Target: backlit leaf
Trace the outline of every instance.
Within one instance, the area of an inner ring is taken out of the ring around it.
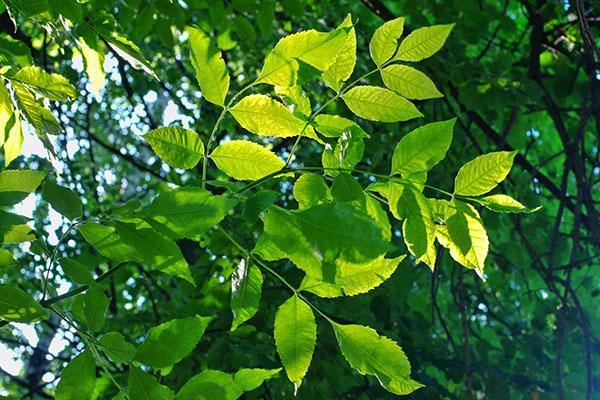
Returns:
[[[226,65],[221,54],[213,45],[210,38],[201,30],[193,27],[188,27],[186,30],[189,36],[189,40],[192,64],[196,72],[196,78],[200,86],[202,92],[202,96],[208,101],[217,105],[224,106],[230,80]]]
[[[397,53],[394,59],[405,61],[409,61],[416,62],[431,56],[441,49],[455,24],[448,24],[446,25],[436,25],[417,29],[413,31],[401,42]]]
[[[358,116],[368,120],[386,122],[392,122],[405,121],[423,116],[415,106],[409,101],[390,90],[381,87],[371,86],[356,86],[351,89],[342,96],[343,100],[351,111]]]
[[[404,26],[404,17],[400,17],[386,22],[378,28],[374,33],[369,46],[371,56],[374,62],[379,66],[392,58],[396,52],[398,45],[398,40],[402,34]]]
[[[376,377],[384,388],[393,393],[400,395],[408,394],[423,386],[410,378],[411,367],[408,360],[402,349],[392,340],[384,336],[380,336],[376,331],[369,327],[357,325],[343,325],[332,322],[333,327],[341,350],[348,363],[360,373],[364,375],[371,375]]]
[[[406,98],[421,100],[443,97],[435,85],[428,76],[414,68],[407,66],[394,64],[388,66],[381,70],[381,75],[386,86]]]
[[[247,263],[245,259],[241,259],[236,269],[231,277],[231,307],[233,314],[233,318],[231,330],[235,330],[240,325],[255,315],[258,309],[262,292],[263,277],[259,268],[251,263]]]
[[[316,342],[316,322],[311,308],[295,294],[280,306],[275,317],[275,326],[274,333],[277,351],[285,368],[286,373],[289,379],[294,383],[295,389],[297,391],[309,367]]]
[[[455,179],[455,184],[454,193],[459,195],[470,196],[475,196],[485,194],[494,188],[506,178],[512,166],[516,151],[509,152],[505,151],[495,152],[482,155],[468,162],[460,168]]]
[[[222,144],[214,149],[210,157],[216,163],[217,167],[227,174],[235,179],[242,180],[256,180],[281,170],[285,164],[278,156],[266,148],[256,143],[244,140],[233,140]]]
[[[148,366],[159,369],[168,367],[178,362],[188,355],[195,347],[202,337],[206,328],[211,321],[213,317],[206,317],[197,316],[178,319],[174,319],[152,328],[148,332],[143,342],[137,349],[134,359]]]
[[[143,137],[150,145],[159,157],[169,165],[175,168],[190,169],[196,166],[204,154],[204,146],[198,134],[193,131],[179,127],[163,127],[151,131],[144,135]]]
[[[55,210],[67,218],[72,220],[81,216],[83,211],[83,205],[78,195],[68,188],[59,185],[51,181],[47,181],[43,187],[42,196],[52,207]]]

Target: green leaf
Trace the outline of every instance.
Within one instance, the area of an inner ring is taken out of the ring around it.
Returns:
[[[90,268],[75,260],[70,258],[60,258],[60,264],[64,272],[77,283],[83,285],[94,286],[97,284],[92,275]]]
[[[493,211],[501,213],[529,213],[537,211],[542,207],[528,208],[521,203],[515,199],[507,195],[501,194],[496,194],[477,199],[476,201],[481,204],[485,207]]]
[[[299,135],[305,127],[306,123],[292,114],[292,112],[281,103],[265,95],[257,94],[253,94],[245,97],[230,109],[230,112],[239,124],[248,131],[263,136],[291,137]],[[307,126],[305,134],[308,136],[313,127]]]
[[[362,186],[348,173],[342,172],[335,178],[332,185],[331,192],[333,197],[335,201],[345,202],[359,200],[364,199],[364,195]]]
[[[343,325],[330,321],[335,332],[341,351],[350,365],[363,375],[370,375],[375,376],[383,387],[394,394],[403,395],[411,393],[422,385],[410,379],[411,368],[408,360],[402,349],[392,340],[384,336],[380,336],[376,331],[369,327],[357,325]]]
[[[386,122],[392,122],[405,121],[423,116],[415,106],[409,101],[395,93],[385,88],[373,86],[356,86],[351,89],[342,96],[343,100],[351,111],[358,116],[368,120]]]
[[[448,24],[446,25],[436,25],[417,29],[412,32],[401,42],[397,53],[394,59],[396,60],[416,62],[431,56],[441,49],[455,24]]]
[[[222,144],[215,148],[210,157],[211,157],[219,169],[235,179],[242,180],[256,180],[281,170],[285,164],[278,156],[261,145],[245,140],[233,140]]]
[[[9,122],[10,118],[14,115],[14,109],[10,95],[8,91],[3,84],[0,84],[0,147],[4,146],[6,133],[9,127]]]
[[[152,69],[149,63],[145,58],[137,45],[126,38],[118,35],[114,35],[110,37],[103,36],[110,48],[128,63],[132,68],[143,71],[147,74],[158,80],[158,78]]]
[[[58,74],[53,73],[49,73],[36,66],[29,66],[21,69],[14,75],[10,79],[21,83],[31,88],[42,96],[50,100],[56,100],[73,99],[77,97],[77,92],[75,87],[64,77]]]
[[[48,310],[44,308],[28,294],[22,290],[17,288],[4,286],[5,287],[0,287],[0,317],[6,321],[30,323],[48,318]]]
[[[143,260],[142,256],[138,253],[134,247],[124,241],[122,237],[117,233],[115,228],[97,223],[93,222],[89,222],[77,227],[86,240],[102,255],[117,262],[133,261],[137,261],[141,262]]]
[[[95,43],[88,37],[85,35],[79,38],[78,42],[81,48],[82,55],[85,65],[85,70],[89,80],[96,94],[98,96],[105,80],[106,73],[103,66],[105,58],[104,51]]]
[[[391,174],[401,174],[404,178],[415,182],[418,185],[426,182],[427,172],[444,158],[452,140],[453,130],[456,118],[445,121],[431,123],[422,126],[412,131],[406,135],[400,140],[395,149],[392,158]]]
[[[24,217],[14,214],[5,212],[0,209],[0,243],[21,243],[34,240],[36,239],[35,231],[27,224],[28,220]],[[0,192],[0,198],[2,197]]]
[[[359,128],[350,128],[342,132],[334,148],[328,145],[323,152],[322,157],[322,164],[325,169],[325,173],[331,176],[335,176],[340,173],[335,169],[340,169],[351,170],[362,160],[364,152],[365,146],[363,138],[366,134]]]
[[[46,175],[46,173],[41,171],[25,170],[6,170],[1,172],[0,173],[0,207],[9,207],[18,203],[24,199],[38,187]]]
[[[99,342],[100,348],[112,359],[117,362],[128,363],[134,358],[136,352],[136,348],[133,344],[129,343],[121,333],[117,332],[110,332],[100,337]]]
[[[68,219],[72,220],[81,216],[83,211],[82,212],[83,205],[78,195],[68,188],[58,185],[52,181],[48,181],[43,185],[42,196],[52,207],[55,210]]]
[[[347,35],[345,43],[338,53],[334,61],[322,75],[324,82],[338,92],[341,88],[342,82],[344,82],[351,76],[356,64],[356,37],[355,30],[353,26],[351,17],[349,14],[343,22],[339,25],[337,29],[344,28],[350,28]]]
[[[505,151],[495,152],[482,155],[470,161],[461,167],[455,179],[455,184],[454,193],[459,195],[468,196],[475,196],[485,194],[494,188],[505,179],[513,165],[513,161],[518,151],[509,152]]]
[[[174,400],[213,400],[218,399],[235,400],[238,392],[235,387],[231,375],[221,371],[211,370],[205,370],[187,381],[175,396]]]
[[[457,200],[453,200],[448,208],[446,212],[446,225],[439,225],[436,230],[436,236],[441,245],[449,249],[451,257],[460,264],[467,268],[474,269],[480,277],[483,277],[483,271],[486,257],[488,253],[489,243],[488,237],[484,226],[480,216],[476,209],[469,204],[461,202]]]
[[[128,384],[129,390],[129,400],[169,400],[173,398],[173,393],[171,389],[166,386],[159,384],[155,377],[134,366],[131,366],[129,372]]]
[[[390,65],[381,70],[381,75],[386,86],[404,97],[410,99],[423,100],[443,97],[433,82],[428,76],[414,68],[407,66],[394,64],[396,65]]]
[[[149,330],[143,343],[139,346],[135,355],[134,360],[157,369],[166,368],[180,361],[190,353],[195,347],[202,337],[206,328],[211,321],[213,317],[207,317],[195,316],[168,321]]]
[[[296,393],[308,369],[310,364],[316,343],[316,322],[311,308],[302,300],[296,295],[294,295],[280,306],[276,313],[274,333],[277,351],[285,368],[288,377],[294,384]]]
[[[265,215],[264,222],[264,235],[279,251],[274,253],[272,248],[267,253],[272,258],[278,256],[289,258],[297,267],[316,279],[322,279],[334,261],[341,260],[357,263],[367,262],[385,254],[389,246],[388,242],[384,239],[381,227],[363,210],[350,203],[343,203],[335,202],[328,204],[322,204],[297,212],[292,212],[275,207],[271,207]]]
[[[229,211],[238,203],[225,195],[216,196],[205,190],[194,187],[181,187],[176,189],[161,192],[155,200],[145,209],[138,214],[142,217],[150,217],[160,223],[173,232],[172,237],[199,240],[202,234],[223,220]]]
[[[54,157],[56,156],[53,146],[47,135],[58,135],[62,130],[60,125],[50,110],[46,108],[39,102],[35,98],[32,92],[24,85],[18,82],[12,81],[12,85],[18,102],[19,107],[26,117],[28,121],[35,129],[37,134],[47,151]]]
[[[115,221],[113,224],[117,232],[125,243],[134,248],[140,258],[144,260],[148,265],[159,271],[178,277],[187,281],[194,285],[195,283],[188,265],[176,243],[170,239],[162,235],[150,226],[146,225],[137,226],[132,223]]]
[[[241,369],[237,372],[235,374],[233,378],[235,386],[239,388],[240,391],[244,392],[248,392],[253,390],[257,388],[263,384],[263,382],[269,379],[278,374],[281,370],[281,368],[274,369],[244,368],[246,369]]]
[[[11,117],[7,119],[6,127],[7,131],[5,132],[0,124],[0,134],[6,133],[6,138],[4,142],[4,148],[5,168],[16,158],[20,155],[22,149],[23,137],[21,119],[21,114],[19,110],[15,110]]]
[[[96,383],[96,367],[94,357],[90,350],[86,350],[74,358],[73,358],[60,374],[61,378],[56,388],[55,395],[55,400],[89,400],[92,396]]]
[[[403,17],[400,17],[386,22],[375,31],[369,45],[370,53],[374,62],[379,66],[392,58],[396,52],[398,45],[398,40],[402,34],[405,20]]]
[[[258,310],[262,291],[263,278],[260,269],[254,265],[246,262],[243,258],[239,263],[237,268],[233,273],[231,277],[231,307],[233,314],[233,318],[231,330],[235,330],[240,325],[254,316]]]
[[[18,265],[17,261],[14,258],[12,252],[6,249],[2,248],[0,248],[0,268],[5,268],[14,266]]]
[[[190,50],[190,58],[196,72],[196,78],[200,86],[203,97],[208,101],[217,105],[224,106],[226,97],[229,87],[230,80],[226,65],[220,52],[215,48],[210,39],[204,32],[199,29],[193,27],[189,27],[185,29],[189,36]]]
[[[109,300],[104,293],[103,289],[97,286],[94,286],[87,290],[87,292],[81,296],[83,296],[83,311],[88,328],[94,332],[101,330],[105,323],[106,319],[106,311],[108,310]]]
[[[377,287],[387,280],[394,272],[399,264],[405,257],[405,254],[394,259],[387,259],[382,256],[374,260],[363,263],[355,263],[339,260],[335,262],[335,275],[333,280],[328,280],[316,279],[309,275],[305,277],[299,289],[313,293],[321,297],[330,298],[342,296],[352,296],[365,293]]]
[[[404,218],[403,227],[403,238],[409,250],[415,257],[419,258],[423,256],[434,243],[436,229],[428,202],[421,192],[411,186],[405,186],[401,196],[398,201],[397,207],[401,217]]]
[[[347,134],[351,132],[355,133],[359,137],[363,136],[368,137],[367,133],[358,125],[354,122],[348,119],[335,115],[319,114],[315,119],[316,129],[325,136],[330,137],[342,137],[345,133]]]
[[[297,83],[298,75],[301,65],[305,64],[321,72],[327,70],[335,61],[337,56],[345,44],[349,29],[343,28],[326,33],[310,30],[297,33],[287,36],[279,41],[271,52],[267,55],[262,69],[257,79],[257,83],[266,83],[281,86],[293,86]]]
[[[143,137],[150,145],[156,154],[165,162],[170,166],[175,168],[188,169],[194,168],[204,155],[204,146],[198,134],[193,131],[179,127],[162,127],[151,131],[144,135]]]
[[[323,177],[316,174],[304,173],[296,181],[293,188],[293,194],[301,209],[308,208],[331,200],[331,195],[328,187]]]
[[[294,106],[294,112],[298,111],[306,117],[310,115],[312,110],[309,98],[303,94],[302,87],[299,85],[290,87],[278,86],[274,88],[275,92],[282,100],[286,106]]]

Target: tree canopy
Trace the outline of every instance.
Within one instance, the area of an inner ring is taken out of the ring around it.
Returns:
[[[0,395],[10,399],[310,399],[381,399],[403,397],[418,399],[592,399],[600,397],[599,342],[600,168],[600,6],[593,1],[519,0],[330,1],[250,0],[0,0],[0,361]]]

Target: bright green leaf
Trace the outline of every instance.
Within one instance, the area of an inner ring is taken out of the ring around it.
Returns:
[[[455,186],[454,193],[459,195],[468,196],[475,196],[485,194],[494,188],[505,179],[512,167],[514,158],[518,152],[514,151],[510,152],[504,151],[499,152],[494,152],[482,155],[468,162],[461,167],[455,179]]]
[[[415,106],[409,101],[390,90],[381,87],[371,86],[356,86],[351,89],[342,96],[343,100],[351,111],[358,116],[368,120],[386,122],[392,122],[405,121],[423,116]]]
[[[117,233],[115,228],[97,223],[93,222],[88,222],[78,227],[78,229],[87,241],[102,255],[117,262],[132,261],[143,261],[142,257],[134,247],[124,241],[122,237]]]
[[[441,49],[455,24],[448,24],[446,25],[436,25],[417,29],[413,31],[401,42],[397,53],[394,59],[405,61],[409,61],[416,62],[431,56]]]
[[[142,217],[150,217],[162,224],[172,232],[174,237],[181,238],[199,239],[203,233],[223,220],[236,203],[236,201],[224,195],[216,196],[205,190],[194,187],[183,187],[161,192],[155,200],[145,209],[138,214]]]
[[[0,207],[9,207],[20,202],[31,193],[35,191],[46,175],[46,173],[42,171],[24,170],[5,170],[0,173]]]
[[[418,185],[425,182],[427,172],[444,158],[452,140],[453,130],[455,119],[444,121],[431,123],[422,126],[410,132],[400,140],[395,149],[392,158],[391,174],[400,174],[406,179],[413,181]]]
[[[410,99],[422,100],[443,97],[433,82],[428,76],[414,68],[407,66],[394,64],[388,66],[381,70],[381,75],[386,86],[404,97]]]
[[[202,92],[202,96],[208,101],[217,105],[224,106],[226,97],[229,87],[230,80],[226,65],[221,54],[213,45],[210,38],[201,30],[193,27],[188,27],[186,30],[189,36],[191,59],[192,64],[196,72],[196,78],[200,86]]]
[[[281,170],[285,164],[278,156],[264,147],[256,143],[244,140],[233,140],[222,144],[215,148],[210,156],[216,164],[219,169],[235,179],[242,180],[256,180]]]
[[[179,127],[163,127],[150,131],[142,137],[147,141],[158,156],[169,165],[175,168],[190,169],[196,166],[204,154],[204,146],[198,134],[193,131]]]
[[[114,221],[113,225],[124,242],[136,250],[137,254],[150,266],[157,270],[186,280],[195,286],[195,283],[188,265],[176,243],[170,239],[148,226],[137,226],[133,223]]]
[[[0,268],[12,267],[17,265],[17,261],[14,258],[12,252],[6,249],[2,248],[0,248]]]
[[[384,336],[380,336],[376,331],[369,327],[357,325],[344,325],[331,322],[335,332],[341,350],[348,363],[360,373],[364,375],[372,375],[376,377],[384,388],[393,393],[403,395],[411,393],[422,385],[410,379],[411,368],[408,360],[402,349],[392,340]]]
[[[49,73],[36,66],[29,66],[21,69],[14,75],[10,79],[21,83],[28,86],[41,95],[51,100],[58,100],[73,99],[77,97],[77,92],[75,87],[64,77],[58,74],[53,73]]]
[[[241,259],[231,278],[231,307],[233,314],[233,318],[231,330],[235,330],[240,325],[255,315],[258,309],[262,292],[263,277],[259,268],[251,263],[247,263],[245,259]]]
[[[404,26],[404,17],[400,17],[386,22],[375,31],[369,45],[370,53],[374,62],[379,66],[392,58],[396,52],[398,45],[398,40],[402,34]]]
[[[521,203],[515,199],[507,195],[501,194],[496,194],[477,199],[477,202],[481,204],[485,207],[493,211],[503,213],[529,213],[534,212],[540,209],[542,207],[528,208]]]
[[[293,188],[293,194],[301,209],[305,208],[309,208],[315,205],[326,202],[331,200],[331,195],[328,187],[323,177],[316,174],[304,173],[296,181]]]
[[[195,347],[202,337],[206,328],[211,321],[213,317],[206,317],[197,316],[178,319],[174,319],[152,328],[148,332],[144,341],[138,348],[134,359],[148,366],[159,369],[168,367],[178,362],[188,355]]]
[[[245,97],[230,109],[232,115],[242,127],[251,132],[263,136],[270,136],[287,137],[299,135],[303,130],[306,123],[292,114],[292,112],[281,103],[265,95],[258,94],[254,94]],[[309,125],[306,130],[312,129]]]
[[[211,370],[205,370],[187,381],[175,396],[174,400],[213,400],[217,399],[230,400],[235,400],[238,392],[237,388],[233,385],[233,379],[231,375],[221,371]]]
[[[339,25],[337,29],[346,28],[350,28],[347,35],[345,43],[338,53],[334,61],[322,75],[324,82],[337,91],[339,91],[343,82],[344,82],[352,75],[356,62],[356,34],[352,22],[351,16],[349,14],[343,22]]]
[[[311,308],[302,300],[296,294],[280,306],[276,313],[274,334],[277,350],[286,371],[288,378],[294,383],[295,391],[299,388],[310,364],[316,343],[316,322]]]

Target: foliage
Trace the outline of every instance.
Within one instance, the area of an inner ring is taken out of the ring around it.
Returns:
[[[8,28],[0,36],[0,138],[5,168],[0,173],[1,338],[9,349],[33,346],[22,378],[8,373],[0,388],[15,398],[147,399],[328,398],[389,398],[399,395],[426,398],[504,398],[505,393],[523,399],[554,391],[559,398],[592,397],[598,377],[593,374],[598,319],[589,314],[600,289],[592,272],[600,239],[597,205],[598,145],[588,119],[599,129],[595,48],[576,24],[562,25],[566,10],[551,4],[481,2],[498,20],[488,44],[477,34],[490,26],[485,13],[460,0],[443,12],[434,0],[421,10],[403,0],[390,9],[379,1],[341,2],[337,8],[310,1],[63,1],[3,0],[0,10]],[[529,45],[516,41],[517,61],[532,52],[527,70],[502,58],[502,47],[530,28]],[[549,34],[565,28],[578,48],[543,50]],[[40,338],[37,346],[21,341],[17,323],[29,323]],[[580,374],[569,350],[583,341],[587,374]],[[566,78],[590,92],[573,101],[561,86]],[[68,345],[50,360],[50,342],[58,336]],[[28,143],[41,143],[47,155],[30,156]],[[30,219],[19,212],[31,199],[38,204]],[[580,57],[588,75],[577,71],[568,57]]]

